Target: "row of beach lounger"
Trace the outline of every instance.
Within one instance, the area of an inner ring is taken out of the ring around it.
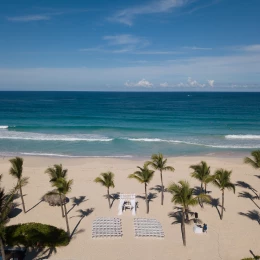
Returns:
[[[123,233],[122,232],[122,223],[120,218],[111,218],[99,217],[93,221],[92,232],[92,238],[118,238],[122,237]],[[164,237],[164,233],[161,224],[155,219],[135,218],[134,221],[134,225],[135,237],[147,237],[162,238]]]
[[[98,218],[94,220],[92,228],[92,238],[113,238],[122,237],[122,228],[121,219],[117,218],[106,218],[102,217],[104,218]]]

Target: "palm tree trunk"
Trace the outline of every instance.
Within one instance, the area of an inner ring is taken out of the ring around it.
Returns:
[[[189,221],[189,213],[188,215],[189,211],[188,208],[185,209],[186,221]]]
[[[62,217],[64,217],[64,212],[63,207],[62,203],[63,205],[62,201],[61,194],[59,194],[60,198],[60,204],[62,213]],[[65,203],[66,203],[66,202],[65,201]]]
[[[224,205],[224,190],[222,190],[222,202],[221,215],[221,221],[223,219],[223,215]]]
[[[147,215],[149,212],[149,206],[147,194],[147,185],[145,182],[145,197],[147,209],[147,213],[146,211]]]
[[[160,170],[161,184],[161,205],[163,205],[164,199],[164,187],[163,183],[162,170]]]
[[[182,233],[183,245],[186,246],[186,239],[185,224],[185,218],[184,220],[185,216],[184,218],[185,211],[183,207],[182,209],[182,214],[181,229]]]
[[[111,207],[110,200],[109,187],[107,190],[107,195],[109,207],[110,210]]]
[[[207,189],[206,191],[207,184],[206,183],[204,184],[205,188],[205,194],[207,194]]]
[[[26,213],[24,200],[23,197],[22,188],[19,183],[20,194],[22,202],[23,209],[24,213]]]
[[[201,181],[201,195],[203,192],[203,183]],[[202,208],[204,208],[202,199],[200,199],[200,204]]]
[[[0,236],[0,240],[1,252],[2,260],[6,260],[4,246],[2,238]]]
[[[67,228],[67,232],[70,237],[70,231],[68,219],[66,206],[66,202],[64,205],[65,213],[66,222]]]

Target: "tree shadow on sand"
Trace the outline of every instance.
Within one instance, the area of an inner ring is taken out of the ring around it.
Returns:
[[[86,200],[86,196],[79,196],[78,198],[76,197],[71,198],[72,202],[72,206],[73,205],[71,209],[69,210],[68,210],[67,214],[75,208],[75,206],[78,206],[82,203],[88,200],[87,198]]]
[[[239,215],[247,217],[254,221],[258,221],[257,222],[260,226],[260,213],[256,210],[250,210],[252,211],[248,211],[247,213],[240,212],[238,213]]]
[[[154,191],[158,191],[156,192],[160,193],[162,192],[162,186],[161,185],[157,185],[151,188],[150,189],[150,190]],[[163,191],[166,192],[167,192],[167,190],[165,187]]]
[[[36,204],[26,211],[26,213],[27,213],[36,207],[42,202],[43,202],[42,198],[40,201],[36,203]]]
[[[150,202],[153,202],[154,199],[157,198],[157,194],[155,193],[149,193],[147,197],[148,203],[148,213],[150,209]],[[135,197],[138,198],[145,200],[145,196],[141,196],[139,195]],[[137,204],[138,208],[139,206],[138,205],[140,204]]]
[[[259,210],[260,208],[256,203],[254,200],[255,199],[258,197],[252,195],[251,193],[244,191],[245,192],[240,192],[238,196],[238,197],[247,198],[251,200],[255,205]]]
[[[111,205],[111,209],[113,205],[115,200],[119,200],[120,194],[119,192],[111,194],[110,193],[110,197],[112,200]]]
[[[210,201],[209,202],[205,202],[210,205],[211,205],[211,206],[216,208],[217,211],[220,218],[221,218],[221,214],[219,208],[222,208],[222,205],[220,205],[219,198],[214,198],[210,197]],[[225,212],[225,207],[224,210]]]
[[[82,233],[85,230],[81,229],[83,230],[79,230],[76,232],[77,229],[83,219],[91,214],[94,210],[94,208],[88,208],[90,209],[83,210],[81,209],[76,211],[80,214],[79,215],[71,217],[71,218],[75,217],[79,217],[80,218],[78,222],[72,232],[70,238],[71,238],[76,234]]]
[[[260,179],[260,175],[253,175],[256,177]]]
[[[174,221],[170,224],[174,225],[177,224],[181,224],[182,222],[182,212],[179,207],[175,207],[175,209],[178,209],[178,211],[174,211],[169,213],[168,215],[169,217],[174,219]],[[196,223],[202,224],[203,223],[201,219],[197,218],[193,217],[195,218],[188,219],[190,220],[185,220],[185,224],[189,224]],[[194,212],[188,212],[193,216],[195,216]]]
[[[51,247],[47,248],[32,248],[26,251],[26,258],[25,256],[24,260],[32,260],[30,259],[40,260],[49,259],[52,255],[57,253],[57,251],[56,247]]]
[[[259,199],[259,195],[257,194],[257,190],[255,189],[249,184],[243,181],[237,181],[236,186],[241,187],[246,189],[250,189],[255,195],[257,199]]]

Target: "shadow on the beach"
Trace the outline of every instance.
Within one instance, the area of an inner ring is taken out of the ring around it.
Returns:
[[[219,198],[214,198],[210,197],[210,201],[209,202],[205,202],[210,205],[211,205],[211,206],[216,208],[217,211],[220,218],[221,218],[221,213],[220,215],[219,206],[221,209],[222,205],[220,205]],[[224,209],[225,211],[225,208]]]
[[[147,197],[148,203],[148,213],[150,210],[150,202],[153,202],[154,199],[157,198],[157,194],[155,193],[149,193]],[[135,197],[138,198],[145,200],[145,196],[142,196],[138,195],[138,196]],[[138,207],[138,204],[137,205]]]
[[[159,193],[161,193],[162,192],[162,186],[161,185],[157,185],[151,188],[150,189],[150,190],[157,191]],[[163,191],[166,192],[168,190],[164,188],[164,190]]]
[[[12,209],[10,213],[8,215],[9,218],[14,218],[19,215],[22,211],[23,210],[19,208],[16,208]]]
[[[26,214],[27,213],[36,207],[42,202],[44,201],[42,199],[32,207],[30,209],[26,210]]]
[[[110,207],[111,209],[113,205],[115,200],[119,200],[119,197],[120,193],[118,192],[116,193],[110,194],[110,197],[112,200]]]
[[[53,247],[46,248],[31,248],[29,251],[27,248],[26,254],[26,258],[25,256],[24,260],[32,260],[30,259],[40,260],[49,259],[52,255],[57,253],[57,249],[54,247]]]
[[[260,179],[260,175],[253,175],[256,177]]]
[[[256,196],[259,200],[259,197],[257,193],[257,190],[255,189],[249,184],[243,181],[237,181],[236,186],[241,187],[246,189],[250,189]]]
[[[71,217],[71,218],[75,217],[79,217],[80,218],[78,222],[73,230],[71,234],[70,239],[77,234],[84,232],[84,229],[78,230],[77,229],[83,219],[91,214],[94,210],[94,208],[88,208],[90,209],[83,210],[81,209],[76,211],[80,214],[79,215]]]
[[[182,222],[182,212],[183,211],[180,210],[176,211],[168,213],[169,218],[173,218],[175,220],[170,224],[174,225],[183,223]],[[185,224],[199,223],[199,224],[203,223],[201,219],[197,218],[197,220],[195,217],[188,220],[185,220]],[[194,212],[190,212],[188,213],[192,215],[193,216],[194,216]],[[176,207],[176,209],[181,209],[177,207]]]
[[[78,197],[73,197],[71,198],[72,202],[72,206],[68,211],[67,213],[69,214],[69,212],[73,210],[75,207],[76,206],[78,206],[82,203],[88,200],[87,198],[86,200],[86,196],[80,196],[77,198]]]
[[[252,211],[248,211],[247,213],[240,212],[238,213],[239,215],[247,217],[254,221],[256,221],[260,226],[260,213],[256,210],[250,210]]]
[[[260,208],[256,203],[254,200],[257,198],[258,198],[258,196],[254,196],[250,193],[245,191],[244,192],[240,192],[238,195],[238,197],[246,198],[251,200],[258,209],[260,209]]]

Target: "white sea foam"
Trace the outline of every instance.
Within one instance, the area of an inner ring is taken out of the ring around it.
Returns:
[[[81,134],[71,135],[73,134],[64,135],[46,134],[40,133],[20,132],[4,131],[0,133],[0,139],[17,140],[23,140],[44,141],[59,141],[74,142],[78,141],[93,142],[108,142],[113,140],[112,138],[108,138],[108,137],[93,135]]]
[[[260,135],[226,135],[225,138],[228,139],[233,139],[248,140],[260,140]]]
[[[233,144],[228,145],[214,144],[209,144],[193,142],[177,140],[168,140],[156,138],[128,138],[126,139],[130,141],[145,142],[161,142],[174,143],[191,145],[202,146],[214,148],[229,149],[251,149],[260,148],[260,144],[258,145],[231,145]]]
[[[48,156],[58,157],[75,158],[131,158],[134,156],[130,155],[122,155],[106,156],[101,156],[103,155],[97,156],[76,156],[60,154],[46,153],[34,153],[22,152],[19,154],[30,156],[45,156],[50,157]]]
[[[0,126],[0,129],[8,129],[8,126]]]

